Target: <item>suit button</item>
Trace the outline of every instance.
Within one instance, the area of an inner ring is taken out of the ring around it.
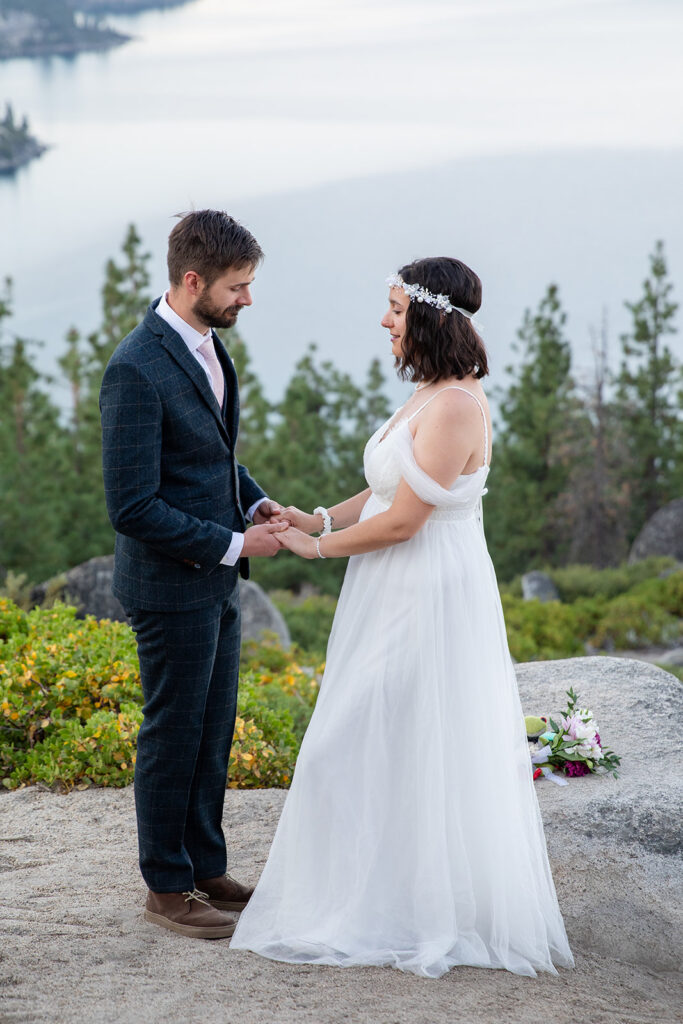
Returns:
[[[202,566],[198,563],[195,563],[194,566],[195,569],[200,569],[201,567]]]

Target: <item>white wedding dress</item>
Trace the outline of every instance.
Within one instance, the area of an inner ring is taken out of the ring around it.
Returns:
[[[350,559],[329,641],[326,670],[265,869],[230,944],[281,961],[335,965],[387,965],[435,978],[456,964],[500,968],[527,976],[574,965],[552,880],[515,675],[508,648],[499,594],[481,523],[480,503],[488,473],[487,462],[446,491],[415,463],[409,417],[379,428],[365,447],[365,474],[372,493],[362,511],[363,520],[389,507],[402,476],[419,497],[436,508],[422,529],[409,541]],[[485,453],[489,450],[484,416]]]

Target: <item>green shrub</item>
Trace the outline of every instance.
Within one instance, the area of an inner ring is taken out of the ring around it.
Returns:
[[[8,789],[27,782],[86,786],[92,784],[119,786],[132,781],[135,758],[135,742],[142,717],[138,665],[134,635],[126,624],[76,619],[75,609],[60,605],[23,614],[8,599],[0,599],[0,618],[4,624],[0,646],[0,775]]]
[[[308,652],[324,657],[337,603],[337,599],[327,595],[318,595],[299,600],[288,591],[275,591],[270,596],[285,618],[294,643]]]
[[[513,657],[519,661],[541,660],[575,656],[584,653],[584,647],[579,635],[576,612],[573,608],[556,601],[544,603],[519,599],[507,594],[502,594],[502,602],[510,650]]]
[[[74,609],[61,605],[25,613],[8,599],[0,599],[0,778],[7,789],[35,782],[67,789],[92,785],[121,786],[133,781],[137,735],[142,719],[142,697],[134,634],[126,624],[77,618]],[[240,684],[235,738],[230,757],[229,776],[232,786],[288,786],[300,744],[317,698],[320,670],[316,665],[305,669],[297,661],[298,652],[287,652],[271,643],[246,649]]]
[[[546,570],[558,589],[561,600],[566,603],[571,603],[582,597],[600,596],[609,599],[624,593],[643,581],[651,579],[667,569],[677,565],[674,559],[663,557],[655,557],[631,564],[623,564],[619,567],[604,569],[597,569],[588,565],[573,565],[563,568]]]
[[[651,593],[640,593],[632,592],[618,597],[609,603],[590,641],[594,646],[610,649],[622,649],[646,647],[655,644],[668,644],[676,641],[681,636],[681,620],[655,602]]]
[[[550,574],[564,589],[564,595],[573,595],[573,603],[526,601],[516,595],[515,583],[500,590],[511,652],[517,660],[550,659],[575,656],[584,652],[586,641],[595,647],[609,650],[675,643],[683,634],[683,570],[659,576],[671,563],[671,559],[651,559],[646,562],[603,571],[584,566],[573,566]]]

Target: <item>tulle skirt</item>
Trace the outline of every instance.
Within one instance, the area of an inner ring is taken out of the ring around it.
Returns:
[[[526,976],[574,964],[556,897],[534,785],[521,708],[494,571],[477,519],[433,518],[408,542],[350,559],[329,642],[326,671],[268,859],[254,895],[241,916],[230,946],[282,961],[334,965],[389,965],[427,977],[438,977],[456,964],[504,969]],[[381,509],[373,495],[364,509],[362,519]]]

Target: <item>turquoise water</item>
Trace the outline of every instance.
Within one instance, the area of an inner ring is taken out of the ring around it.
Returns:
[[[173,213],[195,206],[220,205],[249,224],[268,255],[257,281],[254,307],[239,320],[260,374],[274,395],[309,341],[359,377],[374,353],[392,363],[381,319],[387,274],[413,256],[444,251],[470,262],[485,280],[484,322],[498,384],[524,307],[535,304],[549,280],[558,280],[569,310],[571,338],[579,365],[588,365],[589,334],[606,305],[614,336],[624,325],[622,301],[637,294],[655,237],[665,238],[672,268],[680,281],[683,264],[683,207],[679,185],[683,161],[683,72],[678,58],[683,12],[677,3],[543,1],[419,2],[300,0],[284,5],[271,1],[192,0],[180,8],[111,20],[135,39],[105,54],[0,64],[0,91],[52,149],[11,179],[0,179],[0,274],[15,277],[16,331],[45,340],[44,364],[51,369],[69,325],[96,326],[103,261],[116,251],[129,221],[137,223],[151,252],[155,292],[165,285],[163,255]]]

